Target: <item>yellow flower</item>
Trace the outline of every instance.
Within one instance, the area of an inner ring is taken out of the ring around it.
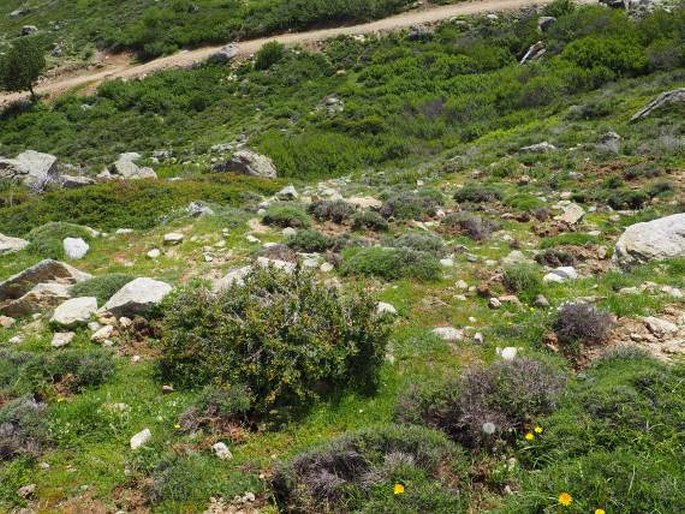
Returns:
[[[405,489],[404,485],[398,483],[394,485],[393,489],[393,493],[396,495],[400,495],[405,493]]]
[[[543,432],[543,428],[539,426],[537,426],[534,428],[534,432],[537,434],[542,434]]]
[[[524,437],[527,441],[531,441],[534,440],[535,437],[533,433],[531,432],[527,432]]]
[[[174,427],[176,429],[180,429],[181,427],[181,425],[179,424],[175,424]]]
[[[567,492],[563,492],[558,496],[558,501],[561,505],[566,506],[570,506],[573,501],[573,500],[572,496],[568,493]]]
[[[599,508],[595,510],[594,514],[606,514],[606,511],[604,509],[600,508]]]

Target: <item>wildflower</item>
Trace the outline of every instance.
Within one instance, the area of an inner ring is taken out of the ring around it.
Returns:
[[[396,483],[393,488],[393,493],[396,495],[400,495],[405,493],[405,489],[404,485],[397,483]]]
[[[534,440],[535,437],[533,433],[531,432],[527,432],[524,437],[527,441],[531,441]]]
[[[566,506],[570,506],[573,501],[573,500],[572,496],[568,493],[567,492],[563,492],[558,496],[558,501],[561,505]]]
[[[606,514],[606,511],[604,509],[600,508],[599,508],[595,510],[594,514]]]
[[[543,428],[539,426],[537,426],[534,428],[534,432],[537,434],[542,434],[543,432]]]

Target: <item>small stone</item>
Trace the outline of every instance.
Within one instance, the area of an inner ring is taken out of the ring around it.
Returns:
[[[440,260],[440,264],[444,267],[450,268],[454,267],[454,260],[450,258],[445,258]]]
[[[540,294],[538,295],[537,295],[534,301],[534,306],[540,308],[546,308],[550,306],[549,302],[544,295]]]
[[[118,319],[119,324],[122,328],[126,328],[130,327],[133,323],[133,322],[130,318],[123,316]]]
[[[87,324],[88,329],[92,332],[97,332],[102,326],[99,322],[95,321],[92,321]]]
[[[249,243],[256,244],[260,244],[261,242],[258,238],[252,235],[248,235],[247,234],[246,239]]]
[[[14,345],[21,344],[23,341],[23,337],[20,335],[16,335],[9,339],[8,342],[9,344]]]
[[[516,357],[518,352],[517,348],[513,347],[506,347],[503,349],[497,347],[497,354],[507,361],[513,361]]]
[[[17,495],[25,499],[30,497],[33,496],[36,490],[36,484],[29,484],[18,489],[17,491]]]
[[[116,230],[115,234],[120,235],[128,235],[133,233],[134,231],[131,229],[125,228],[121,228]]]
[[[115,330],[112,325],[105,325],[96,331],[91,337],[91,341],[98,343],[103,343],[111,338],[114,334]]]
[[[572,203],[566,207],[562,215],[556,218],[559,220],[569,224],[574,225],[584,217],[586,212],[582,207],[576,204]]]
[[[176,391],[172,385],[162,385],[162,387],[161,389],[163,394],[170,394]]]
[[[478,261],[478,257],[476,255],[472,254],[468,253],[470,254],[466,254],[465,257],[468,262],[474,263]]]
[[[484,335],[481,333],[479,332],[474,335],[474,342],[478,343],[479,344],[484,344]]]
[[[135,450],[140,448],[146,444],[150,440],[152,436],[151,431],[147,428],[135,435],[130,439],[130,445],[131,449]]]
[[[457,280],[459,281],[455,282],[455,287],[458,289],[463,291],[468,290],[469,287],[467,283],[463,280]]]
[[[296,235],[297,234],[297,230],[291,227],[287,227],[282,230],[282,235],[285,237],[292,237]]]
[[[97,310],[97,299],[94,297],[78,297],[66,301],[56,308],[50,321],[53,324],[69,328],[79,325],[86,324],[90,318]]]
[[[276,196],[279,200],[286,201],[291,201],[297,199],[299,195],[295,187],[291,185],[289,185],[277,193]]]
[[[490,297],[489,304],[488,302],[490,308],[493,309],[498,309],[502,306],[502,302],[497,298],[493,298],[495,297],[491,298]]]
[[[320,271],[324,273],[328,273],[332,271],[333,271],[334,267],[333,264],[329,263],[325,262],[327,263],[323,263],[320,267]]]
[[[180,233],[171,233],[164,235],[164,243],[167,245],[176,245],[180,244],[183,240],[184,239],[184,235]]]
[[[218,442],[212,446],[212,450],[217,457],[222,460],[231,460],[233,457],[232,453],[226,444],[222,442]]]
[[[55,333],[51,342],[51,346],[55,348],[61,348],[70,344],[75,336],[75,332],[67,332],[65,333]]]
[[[14,325],[16,321],[14,318],[6,316],[0,316],[0,327],[5,328],[3,329],[8,329]]]
[[[160,257],[161,255],[161,251],[158,249],[152,249],[146,254],[148,258],[152,259],[156,259]]]
[[[392,305],[388,303],[382,302],[378,302],[376,310],[378,314],[382,314],[386,313],[388,314],[397,315],[398,313],[395,307]]]

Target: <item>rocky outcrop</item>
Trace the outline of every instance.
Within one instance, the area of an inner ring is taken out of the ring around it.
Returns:
[[[271,159],[265,156],[249,150],[239,150],[233,154],[233,157],[227,162],[221,162],[214,165],[212,170],[222,172],[233,172],[244,175],[265,178],[277,178],[277,171]]]
[[[29,242],[23,239],[11,237],[0,234],[0,255],[17,252],[22,250],[28,246]]]
[[[685,212],[647,222],[633,225],[627,228],[616,244],[614,259],[619,265],[626,265],[679,257],[685,257]]]
[[[208,60],[209,62],[219,64],[225,64],[233,60],[237,56],[238,52],[238,45],[234,43],[231,43],[226,45],[216,52],[211,55]]]
[[[538,41],[530,47],[526,53],[521,60],[520,63],[522,65],[540,58],[546,53],[546,48],[544,42]]]
[[[533,154],[542,154],[556,151],[557,149],[555,146],[544,140],[543,142],[524,147],[523,147],[518,151],[522,153]]]
[[[131,317],[138,315],[144,315],[157,305],[171,292],[172,288],[169,284],[149,278],[137,278],[124,286],[116,293],[112,296],[108,302],[104,305],[103,309],[118,317],[124,316]]]
[[[28,150],[13,159],[0,158],[0,179],[13,179],[20,180],[33,189],[40,190],[44,189],[46,185],[57,178],[57,159],[54,155]]]
[[[661,94],[633,116],[630,121],[632,122],[636,122],[648,117],[655,111],[669,104],[680,103],[685,103],[685,88],[680,88],[674,90],[668,91]]]

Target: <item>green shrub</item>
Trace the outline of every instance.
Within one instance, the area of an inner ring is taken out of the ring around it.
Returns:
[[[319,285],[311,273],[301,271],[291,274],[274,269],[259,268],[246,277],[243,286],[236,284],[215,296],[203,286],[186,287],[174,295],[168,303],[162,329],[160,368],[163,377],[185,387],[214,383],[245,386],[254,399],[253,413],[257,416],[263,416],[272,409],[288,408],[305,409],[320,396],[350,388],[369,392],[376,386],[378,369],[383,359],[388,336],[388,328],[385,317],[377,315],[375,303],[369,296],[361,292],[346,293]]]
[[[387,231],[389,227],[388,221],[385,218],[375,211],[371,210],[364,210],[354,214],[352,218],[352,226],[353,230],[369,230],[377,232]]]
[[[284,59],[285,53],[285,46],[277,41],[272,41],[263,45],[255,55],[254,66],[256,70],[267,70]]]
[[[594,306],[588,303],[565,304],[558,313],[553,323],[553,327],[558,341],[564,349],[573,353],[578,351],[582,345],[594,345],[604,343],[609,337],[614,324],[610,314],[598,311]]]
[[[49,433],[46,415],[46,404],[37,401],[30,395],[13,400],[0,409],[0,462],[7,461],[22,455],[37,457],[47,443]]]
[[[548,237],[541,240],[539,245],[540,249],[548,249],[563,246],[584,246],[590,244],[595,244],[600,241],[599,237],[584,233],[565,233],[557,236]]]
[[[418,192],[403,192],[392,194],[384,203],[380,211],[381,215],[387,218],[394,218],[400,220],[424,220],[435,216],[438,209],[442,204],[443,199],[442,194],[438,191],[430,189],[425,189]]]
[[[499,224],[497,222],[467,213],[452,213],[447,216],[441,221],[440,228],[444,233],[451,235],[465,235],[476,241],[483,241],[489,238],[493,232],[499,228]]]
[[[178,423],[182,431],[186,433],[194,433],[200,430],[208,430],[214,432],[223,433],[227,431],[233,426],[247,425],[249,421],[249,415],[252,409],[254,400],[249,390],[244,386],[220,385],[222,386],[207,385],[196,400],[181,416]]]
[[[279,507],[288,512],[441,512],[460,513],[468,511],[468,482],[465,458],[460,450],[440,433],[420,427],[391,427],[375,428],[343,435],[317,448],[301,454],[279,466],[271,482]],[[404,494],[394,494],[394,489],[398,484],[404,487]]]
[[[408,232],[396,238],[387,240],[385,245],[397,248],[406,248],[417,251],[437,255],[441,255],[445,253],[445,246],[442,238],[432,233],[426,232]]]
[[[329,200],[313,202],[307,209],[310,215],[319,222],[331,221],[337,224],[341,224],[349,219],[355,213],[355,208],[350,204],[342,200],[329,201]]]
[[[92,278],[92,279],[79,283],[71,287],[70,292],[73,297],[97,297],[98,305],[102,306],[117,292],[125,285],[134,280],[136,276],[125,274],[109,274]]]
[[[43,258],[48,258],[58,260],[63,260],[65,256],[63,244],[63,240],[68,237],[75,238],[81,238],[88,242],[92,239],[91,233],[84,227],[64,222],[51,222],[34,229],[30,231],[26,237],[29,242],[28,251]]]
[[[295,235],[288,237],[285,243],[288,247],[298,252],[319,253],[329,250],[335,246],[336,242],[334,238],[315,230],[300,230]]]
[[[537,295],[542,291],[543,287],[542,277],[538,268],[532,265],[520,264],[505,268],[503,274],[503,281],[504,285],[509,292],[518,294],[528,301],[532,300]]]
[[[346,250],[343,254],[343,261],[340,270],[342,275],[372,276],[388,280],[396,280],[404,278],[413,278],[423,281],[431,281],[438,280],[441,275],[441,269],[437,258],[433,255],[405,248],[395,248],[373,247],[372,248],[354,249]]]
[[[504,198],[502,191],[496,187],[492,186],[466,185],[454,194],[454,198],[457,202],[464,203],[462,202],[479,203],[484,203],[500,201]]]
[[[583,68],[590,69],[594,67],[605,67],[619,76],[637,74],[645,70],[647,66],[647,58],[644,48],[637,42],[624,36],[608,37],[593,35],[573,41],[567,45],[562,54],[563,58]]]
[[[310,221],[309,217],[303,209],[298,206],[292,205],[273,205],[268,208],[266,213],[263,218],[264,224],[283,228],[289,227],[294,228],[305,228],[310,225]]]
[[[454,440],[469,448],[491,448],[514,441],[538,416],[552,412],[564,388],[565,378],[562,373],[544,362],[518,358],[511,361],[497,361],[486,368],[470,370],[461,377],[449,379],[442,383],[413,388],[399,400],[396,410],[396,419],[402,423],[421,424],[443,431]]]

